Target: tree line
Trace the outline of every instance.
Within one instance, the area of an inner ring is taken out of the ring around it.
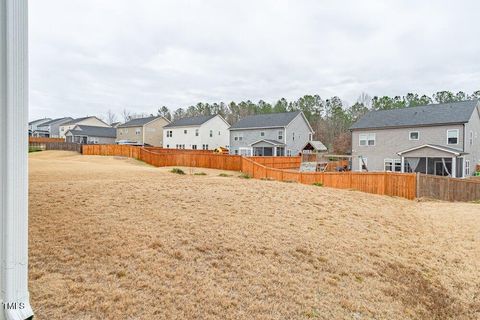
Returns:
[[[240,102],[198,103],[185,108],[181,107],[173,110],[163,105],[156,113],[170,120],[195,116],[219,114],[232,124],[249,115],[296,111],[299,110],[303,112],[315,131],[314,138],[323,142],[331,152],[340,153],[346,153],[350,151],[351,145],[351,134],[348,128],[362,116],[369,111],[376,110],[386,110],[411,107],[435,103],[445,103],[476,99],[480,99],[480,89],[470,94],[460,91],[456,93],[448,91],[439,91],[430,96],[424,94],[408,93],[403,96],[376,96],[372,97],[363,92],[354,104],[349,105],[337,96],[324,100],[318,95],[306,95],[292,101],[282,98],[275,102],[271,103],[261,100],[256,103],[249,100]],[[122,115],[124,121],[143,116],[149,116],[149,114],[132,114],[125,109]],[[111,116],[107,114],[107,121],[114,122]]]

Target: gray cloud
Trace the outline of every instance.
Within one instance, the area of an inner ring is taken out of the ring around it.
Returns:
[[[198,0],[194,1],[62,0],[30,1],[30,117],[104,114],[109,108],[119,113],[124,107],[136,112],[154,112],[158,106],[185,107],[200,101],[207,102],[253,100],[273,101],[282,97],[293,99],[303,95],[317,93],[326,98],[337,95],[352,103],[363,90],[371,95],[401,95],[410,91],[429,94],[441,89],[474,91],[480,89],[480,48],[477,16],[480,6],[478,1],[278,1],[271,0],[243,1]]]

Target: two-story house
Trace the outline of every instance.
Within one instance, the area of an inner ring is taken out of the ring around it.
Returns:
[[[188,117],[175,120],[164,127],[163,134],[163,147],[168,148],[201,150],[212,150],[221,147],[228,147],[229,141],[229,133],[228,129],[230,125],[224,118],[219,115],[206,116]]]
[[[170,121],[162,116],[149,116],[151,117],[136,118],[117,126],[117,142],[121,142],[123,141],[140,145],[158,146],[161,147],[163,143],[163,129]]]
[[[62,117],[64,118],[60,118],[54,119],[37,126],[37,130],[33,132],[33,136],[38,137],[45,137],[58,138],[60,135],[60,126],[64,124],[73,120],[71,117]]]
[[[38,126],[51,120],[51,118],[42,118],[44,119],[39,119],[31,121],[28,124],[28,130],[29,136],[32,136],[34,132],[38,129]]]
[[[68,130],[73,129],[78,125],[90,126],[105,127],[110,127],[109,125],[100,119],[94,116],[86,116],[88,117],[77,118],[62,124],[59,127],[59,137],[65,139],[65,135]]]
[[[230,154],[249,156],[294,156],[300,154],[304,146],[312,139],[314,132],[303,112],[295,111],[295,112],[260,114],[245,117],[230,127]]]
[[[479,138],[480,130],[480,103],[476,100],[441,104],[434,104],[409,108],[370,112],[360,119],[350,128],[352,132],[352,170],[357,171],[367,170],[372,171],[417,172],[436,175],[459,177],[471,176],[480,160],[480,142]]]

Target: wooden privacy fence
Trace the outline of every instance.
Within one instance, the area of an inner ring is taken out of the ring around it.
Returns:
[[[29,143],[41,143],[58,142],[65,142],[65,139],[61,138],[56,138],[38,137],[29,137]]]
[[[247,158],[262,165],[272,168],[285,169],[299,169],[301,164],[301,156],[286,157],[282,157],[266,156],[268,157],[252,156]]]
[[[320,183],[324,186],[342,189],[352,189],[369,193],[401,197],[409,199],[414,199],[416,195],[416,174],[407,174],[380,172],[371,173],[355,172],[298,172],[271,168],[261,164],[257,163],[249,158],[242,158],[242,171],[254,178],[261,179],[269,179],[281,181],[296,182],[306,184]]]
[[[70,151],[74,151],[80,153],[82,153],[82,145],[77,143],[57,142],[30,142],[29,145],[31,147],[36,147],[40,148],[44,150],[55,150]]]
[[[480,200],[480,180],[470,179],[462,179],[429,175],[420,174],[418,175],[417,190],[417,197],[423,197],[449,201],[476,201]]]

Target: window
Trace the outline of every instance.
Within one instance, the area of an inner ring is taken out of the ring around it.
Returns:
[[[188,134],[186,133],[188,132],[185,128],[184,133],[184,134]]]
[[[239,150],[234,150],[234,154],[237,155],[238,155]]]
[[[221,135],[221,131],[218,131],[218,135],[220,136]]]
[[[122,129],[121,131],[120,129],[119,134],[122,135],[123,133]]]
[[[465,175],[466,177],[470,176],[471,172],[470,167],[470,160],[466,160],[465,163]]]
[[[243,135],[238,135],[234,136],[234,141],[242,141],[243,139]]]
[[[138,127],[135,131],[136,136],[137,135],[140,135],[141,131]]]
[[[419,132],[417,131],[411,131],[413,132],[409,132],[409,140],[419,140]]]
[[[195,136],[199,136],[199,129],[195,129]]]
[[[210,130],[209,136],[212,137],[213,137],[213,130]]]
[[[288,149],[287,152],[287,156],[292,156],[292,150]]]
[[[401,160],[399,159],[385,159],[384,162],[384,171],[395,172],[401,172]]]
[[[167,143],[166,148],[169,148],[169,145]]]
[[[312,141],[313,139],[313,134],[311,133],[309,133],[309,141]]]
[[[278,140],[283,140],[283,131],[281,130],[279,131],[278,132]]]
[[[473,136],[473,131],[470,131],[469,136],[469,144],[472,145],[473,145],[473,140],[474,134]]]
[[[128,133],[128,128],[126,128],[125,131],[125,133]]]
[[[173,131],[169,130],[168,132],[167,130],[167,137],[172,137],[173,135]]]
[[[362,146],[375,146],[376,134],[374,133],[365,133],[359,135],[359,145]]]
[[[276,156],[284,156],[284,151],[285,153],[284,147],[277,147],[276,150]]]
[[[208,144],[203,144],[202,147],[203,150],[208,150]]]
[[[248,147],[247,148],[243,147],[245,148],[239,148],[239,154],[242,156],[252,156],[252,148]]]
[[[359,157],[359,171],[366,171],[369,169],[367,168],[368,162],[368,158],[364,157]]]
[[[192,149],[194,150],[197,150],[197,145],[192,145]]]
[[[263,131],[261,131],[260,134],[261,137],[264,137],[265,136],[265,132]]]
[[[296,133],[292,132],[292,139],[294,142],[295,138],[295,134]]]
[[[459,134],[459,129],[450,129],[452,130],[447,130],[447,144],[451,145],[455,145],[458,144]]]

